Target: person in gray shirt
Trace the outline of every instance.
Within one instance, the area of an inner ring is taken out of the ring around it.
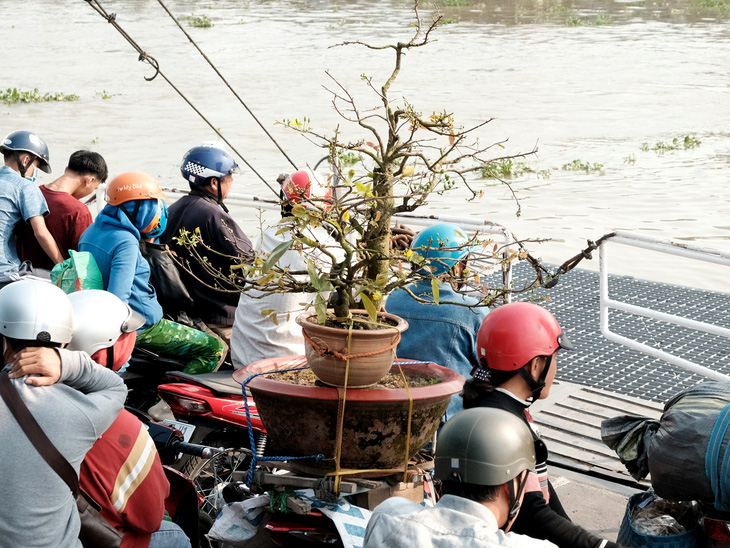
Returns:
[[[0,290],[0,332],[4,345],[4,362],[12,384],[48,437],[77,472],[86,453],[121,412],[126,396],[126,389],[121,378],[112,371],[95,364],[86,353],[69,351],[59,348],[71,340],[73,329],[73,313],[70,301],[62,290],[45,281],[26,279],[12,283]],[[4,487],[0,499],[0,548],[82,547],[78,538],[80,522],[75,501],[69,488],[41,457],[4,403],[0,402],[0,458],[3,464],[0,470],[0,484]],[[43,347],[57,347],[58,362],[53,364],[35,365],[34,355]]]

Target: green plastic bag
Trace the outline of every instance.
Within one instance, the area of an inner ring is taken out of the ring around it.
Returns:
[[[70,258],[54,266],[51,272],[51,280],[67,294],[80,290],[95,289],[103,290],[103,278],[94,257],[88,251],[80,252],[69,250]]]

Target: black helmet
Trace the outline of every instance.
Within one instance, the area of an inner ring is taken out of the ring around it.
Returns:
[[[458,413],[448,420],[438,435],[435,458],[434,478],[485,486],[496,486],[504,484],[518,476],[525,470],[534,471],[536,462],[534,441],[529,428],[520,418],[504,410],[492,408],[472,408]]]
[[[13,132],[7,135],[0,146],[0,153],[4,153],[7,151],[13,151],[17,153],[26,152],[36,157],[39,161],[38,168],[47,173],[51,173],[51,168],[49,162],[49,151],[48,147],[41,137],[34,133],[22,130]]]

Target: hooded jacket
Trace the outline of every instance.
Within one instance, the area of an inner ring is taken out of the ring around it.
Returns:
[[[89,251],[94,257],[101,272],[105,289],[116,295],[134,310],[144,316],[146,320],[142,330],[147,329],[162,319],[163,313],[154,289],[150,283],[150,269],[139,248],[141,234],[137,226],[147,227],[157,213],[157,200],[141,200],[135,224],[121,208],[125,205],[130,212],[134,209],[134,202],[127,202],[121,206],[106,205],[79,240],[79,251]]]

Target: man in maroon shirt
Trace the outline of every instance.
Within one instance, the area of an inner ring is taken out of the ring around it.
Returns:
[[[58,245],[64,258],[69,258],[69,250],[77,250],[80,236],[92,222],[92,217],[88,207],[80,200],[95,191],[99,185],[106,180],[108,173],[106,162],[100,154],[85,149],[72,153],[63,175],[50,183],[39,187],[48,205],[49,213],[45,220],[48,229]],[[28,226],[22,226],[17,235],[17,245],[20,261],[30,261],[35,268],[52,269],[54,265],[42,249]]]

